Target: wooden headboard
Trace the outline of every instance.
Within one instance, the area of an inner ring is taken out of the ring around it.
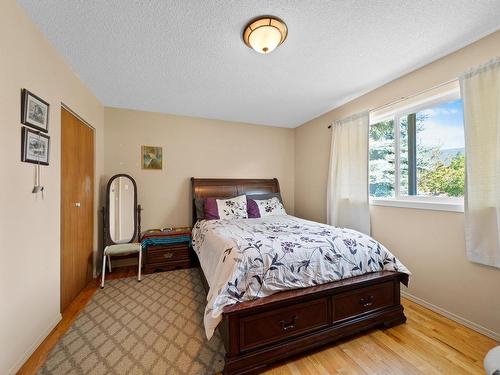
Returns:
[[[257,194],[278,193],[280,192],[279,183],[276,178],[270,179],[225,179],[203,178],[197,178],[191,177],[192,191],[192,210],[193,226],[197,219],[196,208],[194,202],[195,198],[204,198],[208,197],[223,198],[229,198],[244,194]]]

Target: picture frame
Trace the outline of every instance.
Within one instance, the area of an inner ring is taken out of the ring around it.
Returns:
[[[49,166],[50,139],[49,136],[38,131],[33,130],[27,127],[22,127],[21,146],[21,161],[36,164]]]
[[[32,93],[26,89],[22,89],[21,96],[21,123],[43,132],[48,133],[49,119],[49,109],[50,105],[45,101],[36,95]]]
[[[162,147],[156,146],[147,146],[143,145],[141,148],[141,163],[142,169],[147,170],[162,170],[163,164],[163,156]]]

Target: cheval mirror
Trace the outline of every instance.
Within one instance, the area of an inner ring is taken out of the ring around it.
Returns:
[[[107,184],[106,193],[106,207],[102,207],[103,221],[103,243],[104,243],[102,276],[101,287],[104,287],[104,283],[107,260],[109,273],[111,270],[111,257],[116,256],[123,256],[138,253],[139,257],[138,276],[138,281],[141,281],[142,253],[140,239],[141,222],[140,218],[141,212],[141,206],[137,204],[137,186],[135,180],[130,176],[126,174],[118,174],[111,177]]]

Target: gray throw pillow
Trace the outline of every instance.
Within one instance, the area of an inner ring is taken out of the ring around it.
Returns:
[[[195,202],[194,202],[196,210],[196,215],[198,220],[204,219],[204,198],[195,198]]]
[[[283,203],[280,193],[267,193],[263,194],[255,194],[247,195],[247,199],[260,200],[265,200],[270,199],[275,197],[278,198],[281,203]]]

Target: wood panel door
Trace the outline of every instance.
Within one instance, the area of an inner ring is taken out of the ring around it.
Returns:
[[[93,195],[94,189],[94,130],[67,110],[61,107],[61,258],[60,281],[61,300],[60,308],[62,313],[92,278],[93,264],[93,251],[94,199]]]

